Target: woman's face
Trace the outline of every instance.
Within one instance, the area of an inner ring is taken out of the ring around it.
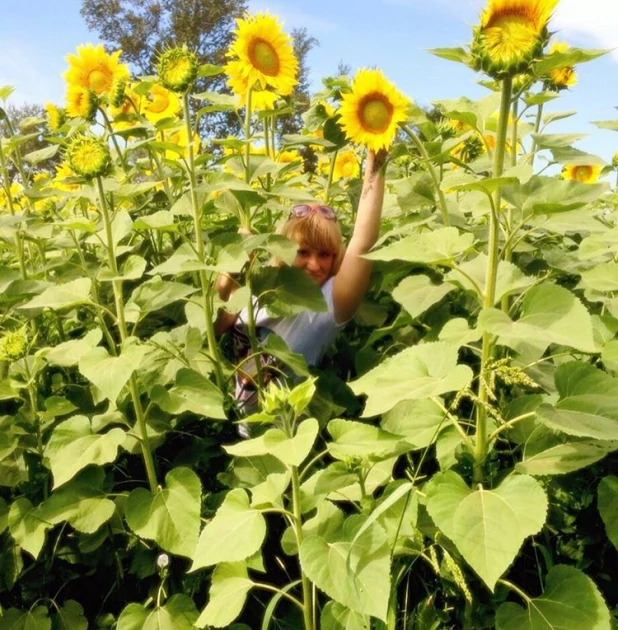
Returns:
[[[329,279],[332,274],[335,258],[335,254],[331,252],[312,248],[301,242],[299,245],[293,266],[301,269],[321,286]]]

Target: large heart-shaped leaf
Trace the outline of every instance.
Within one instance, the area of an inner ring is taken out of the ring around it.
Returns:
[[[478,327],[498,337],[498,343],[517,349],[519,345],[526,342],[539,344],[546,348],[551,343],[563,345],[587,352],[594,352],[592,320],[587,310],[577,297],[565,288],[546,282],[529,289],[523,301],[521,317],[516,321],[512,321],[506,313],[494,308],[484,309],[478,317]]]
[[[604,523],[608,537],[618,550],[618,476],[612,475],[608,475],[601,480],[598,487],[598,509]]]
[[[198,612],[193,601],[189,596],[182,594],[175,594],[170,597],[163,606],[157,607],[153,610],[149,610],[139,603],[131,603],[123,610],[118,619],[117,630],[193,630],[198,616]]]
[[[104,471],[99,468],[89,467],[84,470],[73,480],[51,494],[39,508],[39,514],[41,518],[50,523],[55,524],[66,521],[78,531],[85,533],[93,533],[113,516],[116,507],[114,502],[107,498],[102,489],[104,478]]]
[[[129,526],[138,536],[155,541],[160,547],[171,553],[191,557],[196,547],[199,532],[201,500],[201,483],[196,474],[188,468],[179,467],[171,470],[166,476],[166,486],[160,489],[154,495],[144,488],[137,488],[130,493],[125,505],[125,517]]]
[[[115,402],[123,388],[135,370],[139,368],[141,361],[147,350],[145,346],[134,343],[128,343],[123,348],[120,356],[116,357],[110,356],[104,347],[95,347],[81,357],[79,361],[79,371],[103,393],[111,402]]]
[[[39,509],[32,504],[26,497],[20,497],[14,501],[11,505],[8,516],[8,523],[9,531],[14,540],[26,551],[32,555],[36,560],[45,542],[45,533],[52,525],[41,518]]]
[[[555,382],[560,398],[555,405],[541,404],[536,411],[538,419],[552,430],[579,437],[612,442],[618,438],[618,380],[588,363],[570,361],[558,367],[555,373]]]
[[[382,428],[390,433],[405,437],[406,442],[415,449],[425,448],[435,441],[440,431],[449,425],[444,411],[436,401],[428,399],[401,401],[383,416],[381,424]]]
[[[77,364],[83,355],[87,354],[91,350],[98,344],[102,337],[102,333],[100,329],[96,328],[91,330],[82,339],[75,339],[61,343],[50,349],[46,349],[42,351],[44,357],[48,362],[53,364],[67,367]]]
[[[352,457],[370,457],[374,460],[387,458],[407,452],[411,448],[401,436],[392,434],[380,428],[367,424],[355,421],[340,419],[334,419],[328,423],[328,430],[334,441],[327,443],[327,448],[332,457],[341,460],[346,460]]]
[[[56,613],[52,616],[53,626],[54,630],[88,630],[88,621],[84,614],[83,608],[76,600],[66,600],[64,605],[55,607]]]
[[[93,432],[90,421],[87,417],[79,415],[70,418],[55,427],[45,450],[45,456],[49,461],[54,479],[54,487],[58,487],[71,479],[81,470],[90,464],[103,465],[115,460],[118,448],[123,442],[126,436],[125,431],[117,427],[101,434]]]
[[[56,310],[70,307],[90,301],[89,300],[90,292],[92,281],[88,278],[79,278],[66,283],[52,286],[48,288],[27,303],[23,304],[20,308],[24,309],[49,308]]]
[[[518,472],[534,476],[557,475],[572,472],[588,466],[600,460],[613,451],[618,449],[618,441],[608,442],[589,440],[575,440],[571,441],[553,445],[546,449],[529,453],[527,447],[524,451],[524,457],[522,461],[517,463],[515,467]]]
[[[194,556],[194,561],[190,571],[224,562],[235,562],[246,559],[259,549],[266,534],[266,522],[260,511],[251,507],[247,493],[244,489],[238,488],[229,491],[223,503],[219,508],[213,519],[202,530]]]
[[[321,612],[320,625],[321,630],[370,630],[371,624],[369,617],[354,611],[334,601],[329,601]]]
[[[415,318],[422,314],[432,306],[440,301],[450,292],[454,290],[453,286],[447,283],[435,284],[424,274],[405,277],[392,292],[393,297],[397,302],[401,304],[410,315]]]
[[[340,530],[324,535],[310,535],[303,540],[300,550],[300,560],[302,569],[312,582],[334,600],[359,613],[376,617],[382,620],[386,620],[390,588],[390,550],[386,534],[377,523],[372,523],[360,536],[356,537],[357,532],[365,522],[365,518],[361,516],[352,516],[346,520]]]
[[[537,533],[545,522],[547,507],[547,498],[540,484],[531,477],[520,475],[509,476],[496,488],[487,491],[481,486],[476,490],[471,490],[463,480],[453,470],[434,476],[426,487],[428,512],[437,526],[456,546],[464,558],[492,591],[497,581],[515,558],[525,538]]]
[[[51,630],[51,620],[48,616],[48,609],[44,606],[39,606],[25,611],[15,608],[9,608],[3,611],[2,616],[0,616],[0,630]]]
[[[510,602],[501,605],[496,614],[496,630],[610,630],[611,624],[609,611],[600,593],[592,580],[578,569],[564,565],[558,565],[551,568],[546,577],[545,589],[543,595],[527,602],[527,609]]]
[[[293,438],[289,438],[281,429],[270,429],[264,433],[264,444],[267,452],[286,464],[292,466],[300,466],[310,453],[319,431],[319,424],[315,418],[310,418],[303,421],[298,425],[296,433]]]
[[[228,627],[240,613],[245,604],[248,592],[253,587],[253,582],[248,576],[246,564],[242,562],[236,563],[223,563],[218,565],[213,572],[209,594],[209,602],[199,617],[195,625],[199,628],[210,626],[218,628]]]
[[[432,342],[410,347],[384,361],[376,367],[349,385],[355,394],[367,394],[367,401],[363,416],[366,417],[378,415],[391,409],[400,401],[435,397],[448,392],[461,390],[471,381],[473,374],[468,366],[457,364],[457,347],[443,342]]]

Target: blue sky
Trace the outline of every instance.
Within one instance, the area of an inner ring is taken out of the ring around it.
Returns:
[[[309,55],[313,89],[320,89],[322,77],[334,74],[340,61],[350,65],[353,71],[362,67],[377,66],[408,96],[421,106],[429,106],[433,101],[464,96],[475,100],[489,93],[477,83],[481,76],[462,66],[436,57],[426,51],[431,48],[465,46],[471,41],[471,31],[484,5],[484,0],[248,0],[252,12],[268,10],[280,17],[286,30],[303,26],[321,42]],[[16,88],[9,101],[15,104],[52,102],[62,103],[64,95],[63,73],[67,66],[64,56],[74,51],[78,44],[98,41],[94,33],[89,32],[79,13],[82,0],[0,0],[2,19],[0,23],[0,86],[10,85]],[[561,0],[552,19],[551,28],[559,39],[579,47],[614,49],[606,56],[578,67],[578,82],[573,89],[545,107],[548,112],[576,111],[577,115],[550,127],[548,131],[588,134],[576,147],[609,161],[618,147],[618,132],[597,129],[590,121],[618,119],[618,2],[611,0]]]

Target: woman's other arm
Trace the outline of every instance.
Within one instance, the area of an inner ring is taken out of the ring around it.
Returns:
[[[363,185],[353,233],[340,268],[334,279],[333,292],[333,300],[335,320],[340,323],[348,320],[353,316],[363,300],[369,284],[372,265],[371,261],[362,258],[375,244],[378,238],[384,195],[384,177],[383,168],[387,153],[384,149],[376,153],[370,150],[367,155]]]

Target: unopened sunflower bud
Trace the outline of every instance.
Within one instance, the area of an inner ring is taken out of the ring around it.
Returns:
[[[108,147],[101,138],[87,134],[82,134],[74,137],[67,149],[67,158],[71,167],[75,173],[89,179],[107,174],[111,163],[111,155]]]
[[[126,79],[121,77],[122,78],[115,78],[112,83],[110,89],[109,98],[109,102],[112,107],[117,108],[121,108],[124,103],[126,97],[125,94],[125,90],[127,83]]]
[[[157,64],[157,70],[160,80],[164,87],[175,92],[183,92],[189,88],[195,80],[198,73],[199,67],[197,55],[185,46],[168,49],[160,55]]]
[[[57,132],[61,128],[65,121],[65,113],[64,109],[60,108],[52,103],[46,103],[45,108],[47,115],[47,123],[49,127],[52,132]]]

